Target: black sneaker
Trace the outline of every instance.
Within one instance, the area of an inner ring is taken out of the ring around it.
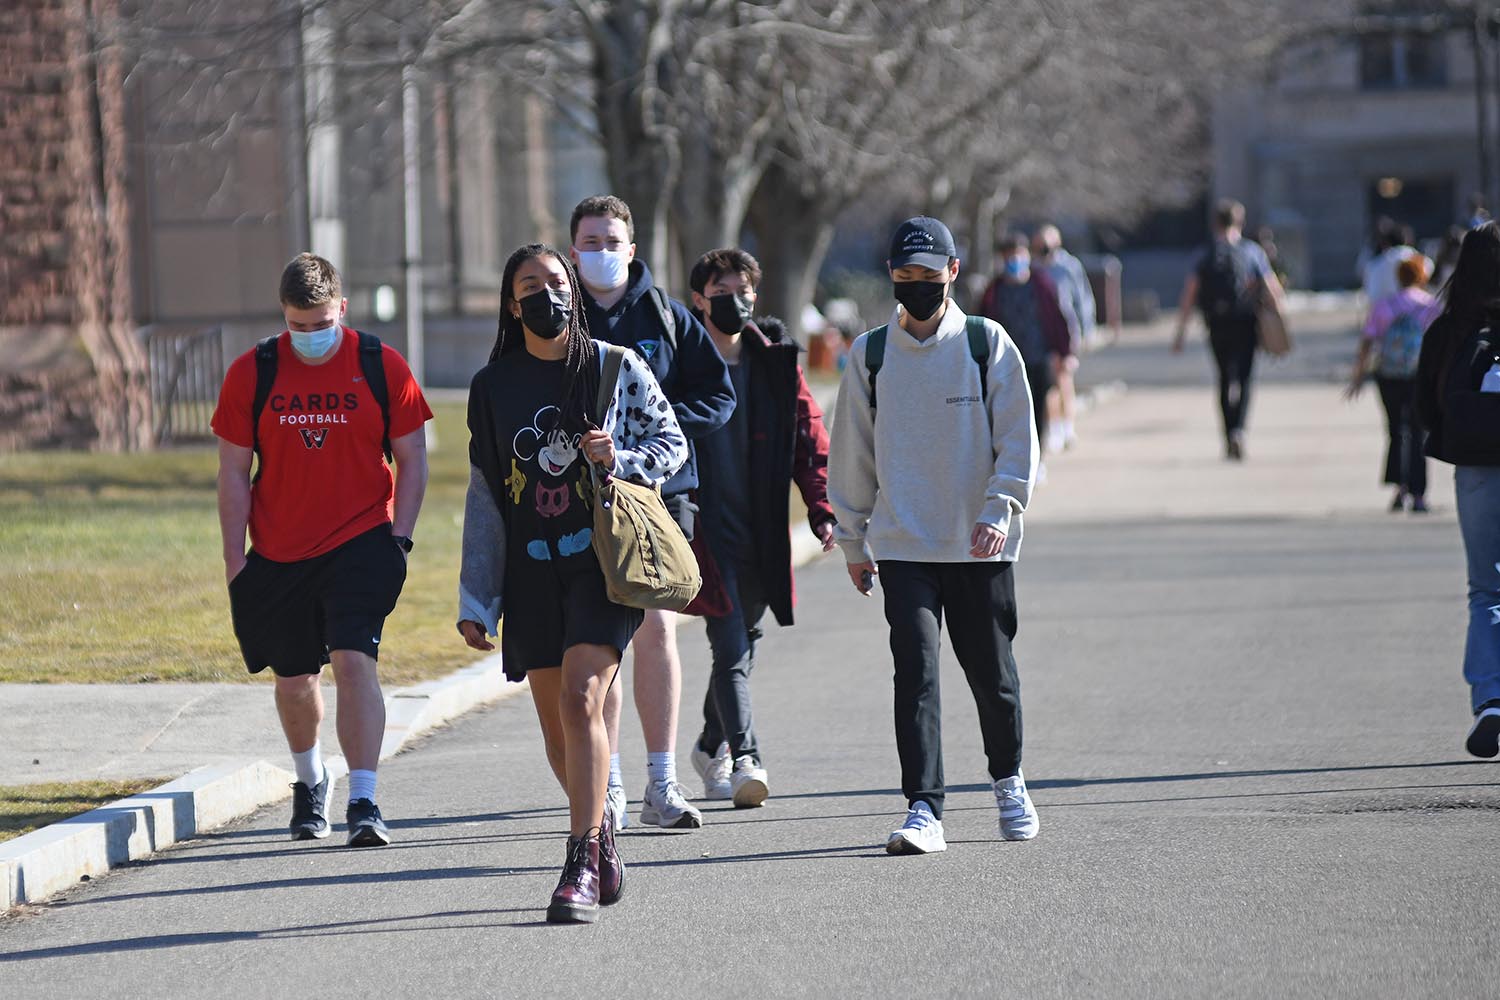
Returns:
[[[1475,757],[1489,759],[1500,755],[1500,702],[1492,701],[1482,706],[1476,714],[1474,723],[1466,740],[1466,750]]]
[[[311,787],[301,782],[292,783],[293,797],[292,817],[289,826],[291,840],[295,841],[323,839],[329,836],[331,828],[326,816],[328,799],[333,781],[325,766],[322,782]]]
[[[384,846],[390,843],[390,834],[375,803],[369,799],[359,799],[349,802],[346,817],[348,832],[348,845],[355,847]]]

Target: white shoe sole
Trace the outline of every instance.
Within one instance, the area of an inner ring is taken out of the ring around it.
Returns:
[[[761,806],[768,797],[769,791],[767,781],[755,778],[744,781],[733,790],[732,797],[734,805],[738,808],[751,808]]]
[[[945,851],[947,846],[945,841],[940,841],[936,844],[928,847],[924,847],[909,839],[898,831],[889,838],[886,847],[887,853],[893,855],[921,855]]]
[[[666,817],[650,807],[643,807],[640,813],[640,820],[643,824],[656,826],[665,829],[694,829],[701,828],[702,822],[701,815],[691,812],[684,812],[669,822]]]

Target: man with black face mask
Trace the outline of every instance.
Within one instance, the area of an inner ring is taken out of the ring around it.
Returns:
[[[793,597],[788,492],[795,481],[808,509],[809,525],[828,551],[833,548],[833,513],[827,502],[826,475],[828,436],[798,362],[800,348],[776,318],[751,319],[762,269],[754,257],[739,248],[723,248],[704,254],[691,271],[692,303],[729,370],[737,405],[728,423],[697,441],[701,530],[695,540],[705,585],[688,612],[706,616],[713,668],[704,707],[704,729],[690,756],[708,799],[732,799],[740,807],[760,806],[769,794],[768,780],[752,720],[749,681],[761,619],[768,609],[782,626],[792,625]]]
[[[949,229],[936,219],[918,217],[901,224],[893,238],[888,264],[898,305],[886,326],[867,332],[852,343],[836,406],[829,469],[829,498],[837,519],[835,531],[854,587],[867,596],[880,576],[894,660],[896,737],[909,813],[885,844],[892,854],[922,854],[946,850],[942,821],[944,790],[938,686],[940,623],[946,615],[952,644],[976,701],[1003,840],[1034,838],[1039,824],[1021,773],[1022,726],[1018,675],[1011,647],[1018,623],[1012,568],[1022,541],[1022,518],[1035,484],[1039,449],[1032,400],[1021,355],[1002,326],[983,317],[966,317],[949,296],[960,266]]]

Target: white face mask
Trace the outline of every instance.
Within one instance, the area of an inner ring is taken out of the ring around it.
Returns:
[[[629,275],[630,255],[628,250],[614,251],[602,250],[598,251],[578,251],[578,269],[581,280],[589,287],[605,291],[611,291],[625,284]]]
[[[320,330],[305,332],[289,331],[293,348],[299,355],[312,359],[320,358],[327,354],[338,342],[341,331],[339,323],[336,319],[332,326]]]

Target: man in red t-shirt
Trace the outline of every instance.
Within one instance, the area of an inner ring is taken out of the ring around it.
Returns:
[[[337,270],[324,258],[303,252],[288,265],[281,278],[280,302],[288,326],[263,359],[254,348],[230,364],[212,424],[219,441],[218,503],[233,624],[248,669],[253,673],[272,667],[276,704],[297,772],[290,829],[293,840],[320,839],[329,834],[327,811],[332,782],[322,759],[317,735],[325,712],[318,679],[323,665],[331,661],[339,691],[337,735],[349,768],[348,841],[351,846],[388,845],[389,833],[374,800],[378,760],[385,727],[385,708],[376,670],[382,628],[402,589],[413,532],[428,478],[424,424],[433,415],[402,356],[372,339],[366,357],[359,333],[340,324],[347,307]],[[388,410],[383,411],[371,381],[383,372]],[[386,433],[396,469],[394,482],[382,448]],[[260,467],[252,479],[252,462],[258,452]],[[247,528],[252,550],[244,551]]]

